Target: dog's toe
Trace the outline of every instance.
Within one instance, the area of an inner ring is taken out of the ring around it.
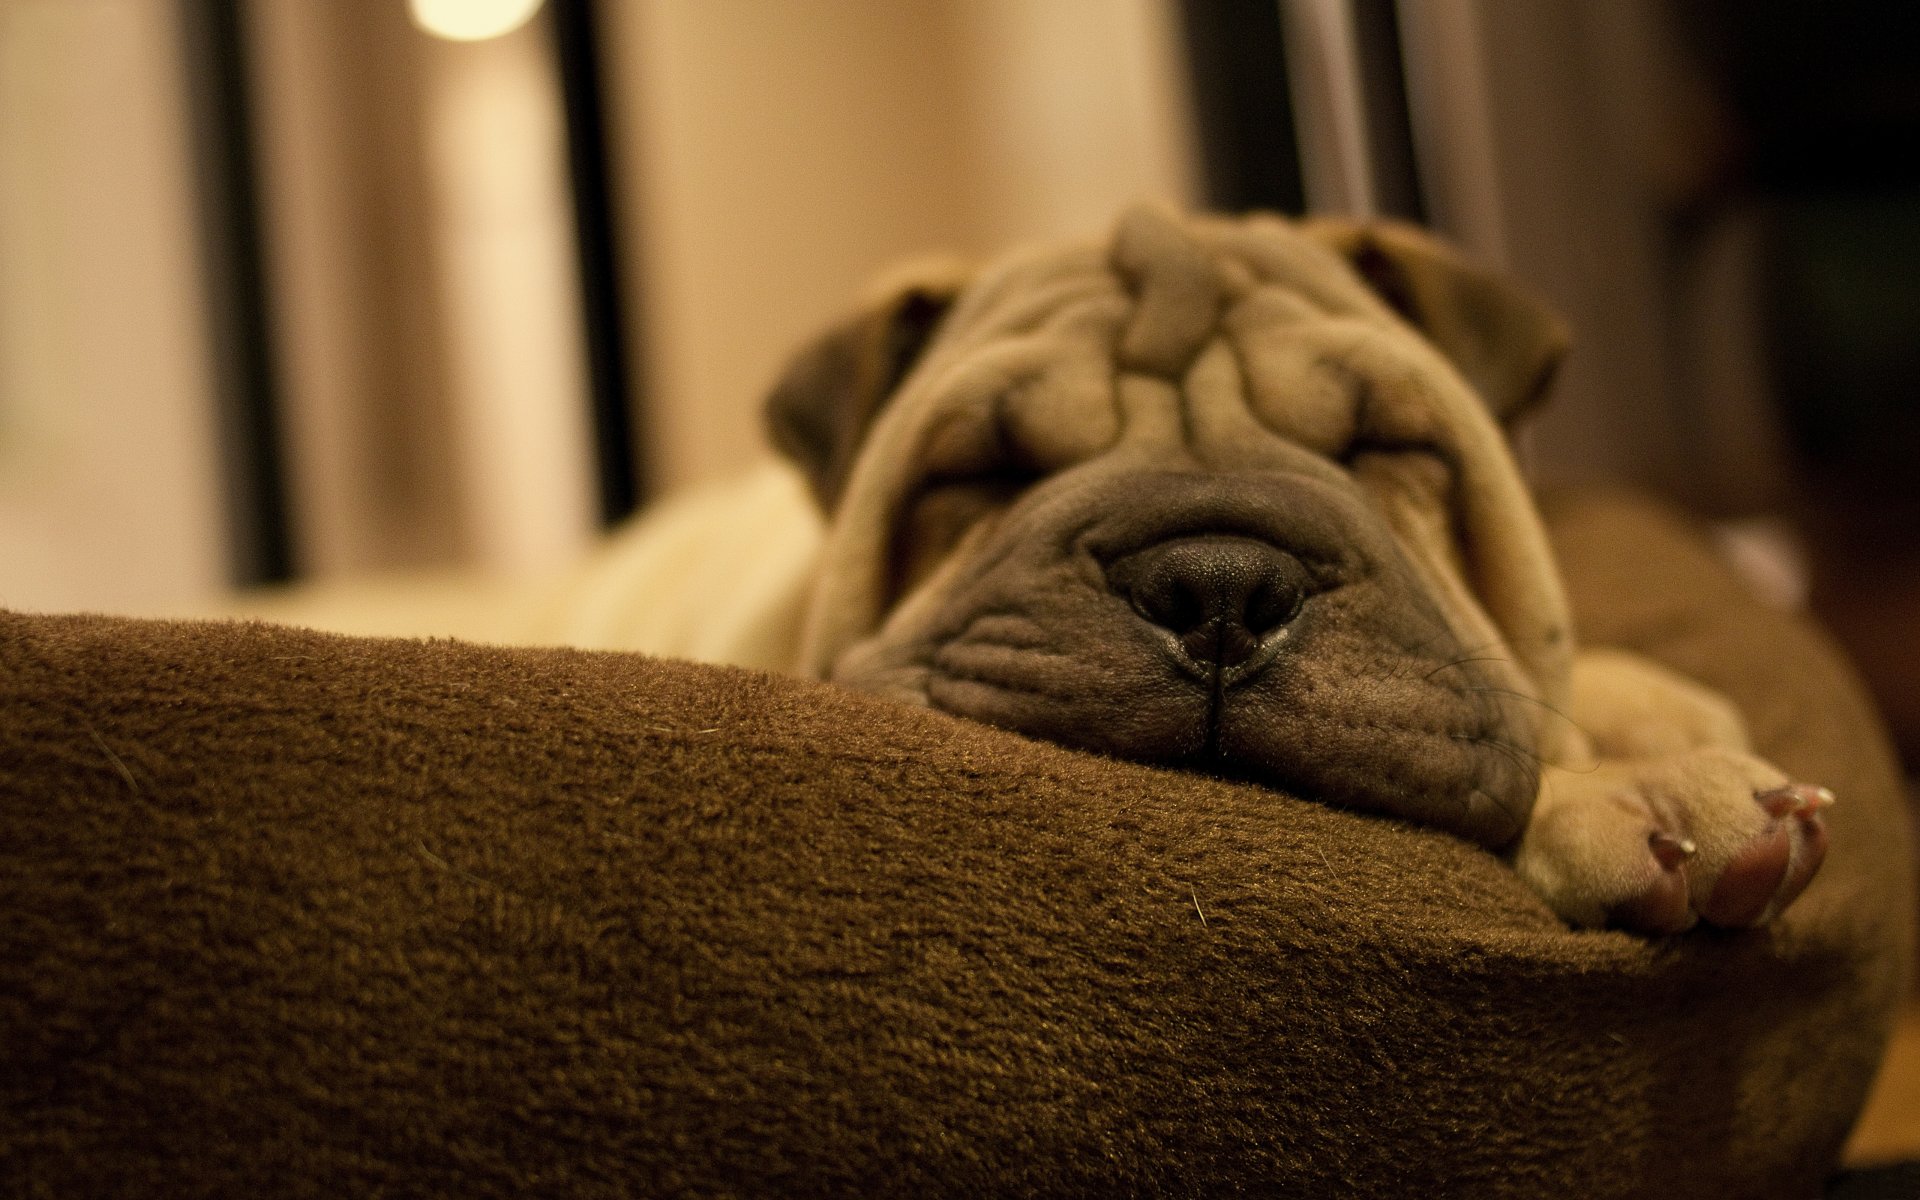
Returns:
[[[1694,908],[1704,922],[1727,929],[1762,925],[1774,919],[1798,898],[1818,872],[1826,854],[1827,836],[1821,812],[1834,801],[1831,791],[1811,785],[1794,783],[1747,788],[1731,773],[1720,787],[1661,797],[1706,850],[1686,865]]]
[[[1826,855],[1827,835],[1820,811],[1834,800],[1830,791],[1808,785],[1789,785],[1759,793],[1755,798],[1773,819],[1763,832],[1725,861],[1699,909],[1704,920],[1728,928],[1762,924],[1787,908],[1801,894],[1817,872]]]
[[[1776,823],[1730,858],[1719,870],[1699,907],[1701,917],[1712,924],[1724,927],[1738,927],[1754,924],[1765,914],[1782,888],[1792,856],[1792,839],[1788,829]]]
[[[1693,843],[1656,829],[1647,836],[1647,853],[1656,869],[1650,872],[1643,868],[1639,875],[1644,881],[1641,887],[1610,908],[1608,924],[1649,934],[1681,933],[1695,924],[1696,917],[1690,902],[1690,891],[1683,866],[1695,852]]]

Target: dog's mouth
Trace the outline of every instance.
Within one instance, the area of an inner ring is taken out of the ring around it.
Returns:
[[[1085,638],[1078,654],[1053,640],[1020,646],[976,635],[946,643],[929,654],[919,686],[926,703],[950,713],[1052,742],[1113,757],[1189,770],[1439,826],[1496,848],[1518,835],[1538,781],[1531,750],[1516,736],[1505,690],[1487,684],[1468,654],[1429,658],[1341,630],[1338,616],[1316,612],[1310,603],[1293,623],[1266,636],[1246,658],[1202,664],[1169,631],[1129,629],[1130,636]],[[1005,629],[1017,619],[1000,612],[983,627]]]

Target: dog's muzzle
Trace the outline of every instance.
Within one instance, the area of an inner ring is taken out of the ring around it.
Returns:
[[[1158,631],[1167,658],[1182,672],[1219,690],[1257,676],[1279,655],[1291,622],[1300,613],[1311,583],[1305,567],[1295,557],[1266,542],[1243,536],[1205,534],[1168,539],[1127,555],[1105,566],[1108,585],[1129,602],[1135,612]]]
[[[1103,754],[1212,773],[1441,826],[1493,847],[1517,836],[1538,783],[1525,746],[1515,741],[1514,692],[1479,642],[1462,642],[1440,602],[1357,487],[1312,462],[1251,470],[1142,467],[1112,458],[1060,471],[1026,491],[904,602],[876,635],[853,646],[836,664],[835,679],[1039,738]]]

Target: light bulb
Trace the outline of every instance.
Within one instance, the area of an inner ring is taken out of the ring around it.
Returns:
[[[457,41],[477,41],[503,35],[521,27],[539,8],[544,0],[408,0],[410,15],[419,28],[440,37]]]

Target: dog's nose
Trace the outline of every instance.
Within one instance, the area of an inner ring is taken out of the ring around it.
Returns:
[[[1172,632],[1184,653],[1195,662],[1233,669],[1259,650],[1263,637],[1295,618],[1305,598],[1308,581],[1306,570],[1296,558],[1261,540],[1231,535],[1197,535],[1162,541],[1116,561],[1107,568],[1108,583],[1146,620]]]

